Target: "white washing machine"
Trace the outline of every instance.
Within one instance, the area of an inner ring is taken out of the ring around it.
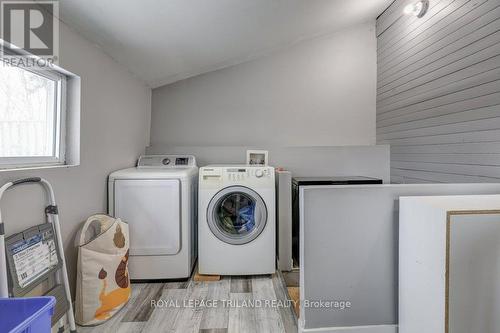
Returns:
[[[274,168],[261,166],[209,166],[200,168],[199,179],[199,218],[198,222],[199,248],[199,274],[230,275],[240,275],[271,274],[275,272],[275,243],[276,235],[275,212],[275,183]]]
[[[146,155],[140,157],[137,167],[117,171],[110,174],[108,183],[109,215],[120,218],[129,224],[130,243],[129,270],[131,279],[138,280],[165,279],[182,279],[190,277],[197,253],[196,243],[197,223],[197,187],[198,169],[194,156],[184,155]]]

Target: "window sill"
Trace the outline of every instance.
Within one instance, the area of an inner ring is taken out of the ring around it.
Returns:
[[[10,166],[0,167],[0,173],[9,172],[22,171],[41,170],[52,169],[56,169],[69,168],[78,166],[78,164],[50,164],[46,165],[30,165],[15,167]]]

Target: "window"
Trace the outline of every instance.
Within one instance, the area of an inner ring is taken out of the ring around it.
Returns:
[[[65,131],[65,107],[66,77],[58,72],[50,70],[29,70],[23,67],[17,67],[0,62],[0,168],[11,168],[65,164],[65,149],[64,145]]]

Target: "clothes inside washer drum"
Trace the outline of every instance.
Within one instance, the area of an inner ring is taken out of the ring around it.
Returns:
[[[222,229],[225,232],[232,235],[244,235],[255,229],[255,202],[249,197],[241,193],[232,193],[222,200],[221,204],[219,205],[218,214],[219,225]]]

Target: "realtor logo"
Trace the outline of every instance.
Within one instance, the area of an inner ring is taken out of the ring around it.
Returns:
[[[44,58],[51,58],[56,61],[58,53],[59,31],[59,20],[57,19],[59,10],[58,1],[1,1],[1,38],[6,42],[11,44],[11,48],[15,48],[22,49],[31,54]]]

